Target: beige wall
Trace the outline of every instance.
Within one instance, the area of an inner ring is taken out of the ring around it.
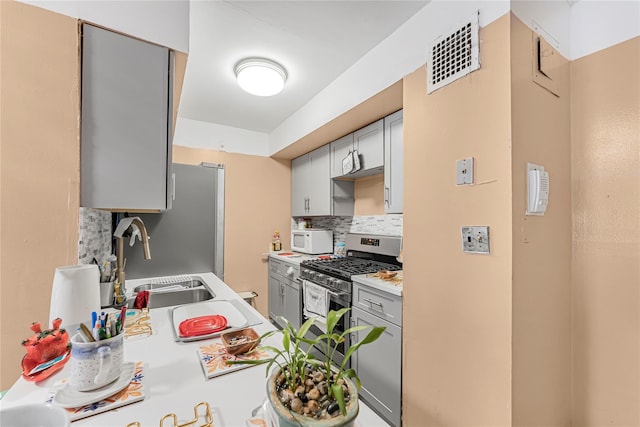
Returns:
[[[512,14],[511,23],[511,116],[512,138],[512,221],[513,239],[512,362],[513,377],[512,384],[513,425],[566,426],[571,425],[571,179],[569,62],[557,53],[559,67],[550,72],[559,88],[558,97],[532,81],[533,32]],[[550,175],[550,200],[545,216],[525,216],[527,183],[526,178],[526,162],[542,165]]]
[[[0,68],[1,102],[0,137],[1,141],[0,180],[0,389],[8,388],[20,375],[20,361],[24,354],[21,341],[30,335],[29,325],[35,321],[48,322],[50,296],[53,274],[57,266],[77,263],[79,188],[79,82],[77,20],[17,2],[0,1],[0,16],[1,63]]]
[[[430,95],[426,95],[426,69],[422,67],[404,79],[404,237],[403,354],[404,426],[449,425],[467,426],[478,425],[507,426],[511,421],[511,220],[511,174],[509,17],[505,16],[481,30],[481,69]],[[486,225],[490,227],[491,255],[465,255],[461,249],[461,227],[465,225]],[[471,156],[475,158],[475,178],[477,182],[493,181],[484,185],[455,186],[455,160]]]
[[[384,215],[384,176],[380,174],[370,176],[358,179],[355,182],[354,195],[355,199],[354,206],[354,215],[358,216],[367,215]]]
[[[573,324],[574,426],[640,426],[640,112],[640,37],[631,40],[574,61],[571,65],[572,152],[573,208]]]
[[[225,164],[225,259],[224,264],[225,282],[237,292],[254,290],[260,295],[255,301],[258,309],[263,315],[268,316],[268,287],[268,269],[267,260],[264,254],[268,253],[274,229],[280,230],[284,249],[290,247],[291,211],[291,179],[290,160],[276,160],[270,158],[174,146],[174,163],[198,164],[202,161]]]

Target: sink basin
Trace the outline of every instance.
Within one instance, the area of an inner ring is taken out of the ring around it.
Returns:
[[[191,279],[191,280],[173,283],[159,284],[151,283],[139,285],[134,288],[134,297],[127,302],[128,308],[133,308],[136,294],[141,291],[149,291],[148,309],[166,307],[195,303],[209,300],[215,297],[215,294],[208,289],[204,283],[197,279]]]
[[[194,278],[189,280],[179,281],[168,283],[147,283],[136,286],[133,291],[136,294],[141,291],[147,290],[152,291],[158,290],[163,292],[175,289],[187,289],[201,287],[205,287],[204,283],[199,280]]]

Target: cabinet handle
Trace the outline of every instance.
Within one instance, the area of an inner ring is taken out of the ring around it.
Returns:
[[[175,200],[176,190],[176,177],[175,173],[176,172],[172,173],[172,200]]]
[[[384,203],[388,205],[389,205],[389,187],[385,186],[384,189],[385,194],[384,197]]]
[[[363,301],[367,302],[373,307],[374,305],[379,306],[381,311],[383,310],[383,306],[382,302],[377,302],[367,298],[364,298]]]

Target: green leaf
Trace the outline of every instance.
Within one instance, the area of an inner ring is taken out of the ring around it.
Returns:
[[[343,416],[346,415],[346,408],[343,391],[341,385],[334,384],[330,386],[333,393],[333,395],[337,402],[339,406],[341,412]]]
[[[299,332],[295,335],[298,339],[302,339],[306,334],[311,326],[315,323],[315,318],[308,318],[303,324],[298,331]]]
[[[330,335],[333,331],[337,323],[342,317],[346,312],[350,310],[350,308],[344,308],[337,311],[331,310],[328,312],[326,326],[327,324],[327,331]]]
[[[348,329],[343,332],[342,336],[345,336],[351,333],[357,332],[361,330],[367,329],[371,326],[365,325],[357,325],[359,326],[355,326]]]
[[[359,390],[361,388],[361,384],[359,379],[354,369],[349,369],[344,371],[342,376],[348,378],[352,379],[356,384],[356,386]]]
[[[341,367],[345,365],[346,361],[348,361],[353,353],[358,350],[359,347],[365,344],[368,344],[377,340],[387,327],[378,326],[371,329],[367,335],[364,339],[356,343],[352,343],[352,344],[345,355],[344,360]]]
[[[280,332],[279,330],[272,330],[265,333],[260,336],[260,340],[262,340],[272,336],[273,335]]]
[[[373,328],[372,329],[363,340],[358,343],[360,345],[367,344],[373,342],[378,339],[381,335],[386,329],[386,327],[382,326],[378,326]]]
[[[229,360],[225,362],[226,364],[231,365],[239,364],[254,365],[259,365],[264,364],[270,362],[270,359],[260,359],[258,360]]]
[[[283,346],[285,351],[288,352],[289,352],[290,346],[290,335],[288,330],[284,330],[283,333]]]

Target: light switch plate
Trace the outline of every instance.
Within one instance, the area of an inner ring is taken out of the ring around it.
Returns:
[[[462,226],[462,245],[464,253],[473,253],[488,254],[490,253],[489,228],[488,226]]]
[[[473,180],[474,158],[470,157],[456,161],[456,185],[472,184]]]

